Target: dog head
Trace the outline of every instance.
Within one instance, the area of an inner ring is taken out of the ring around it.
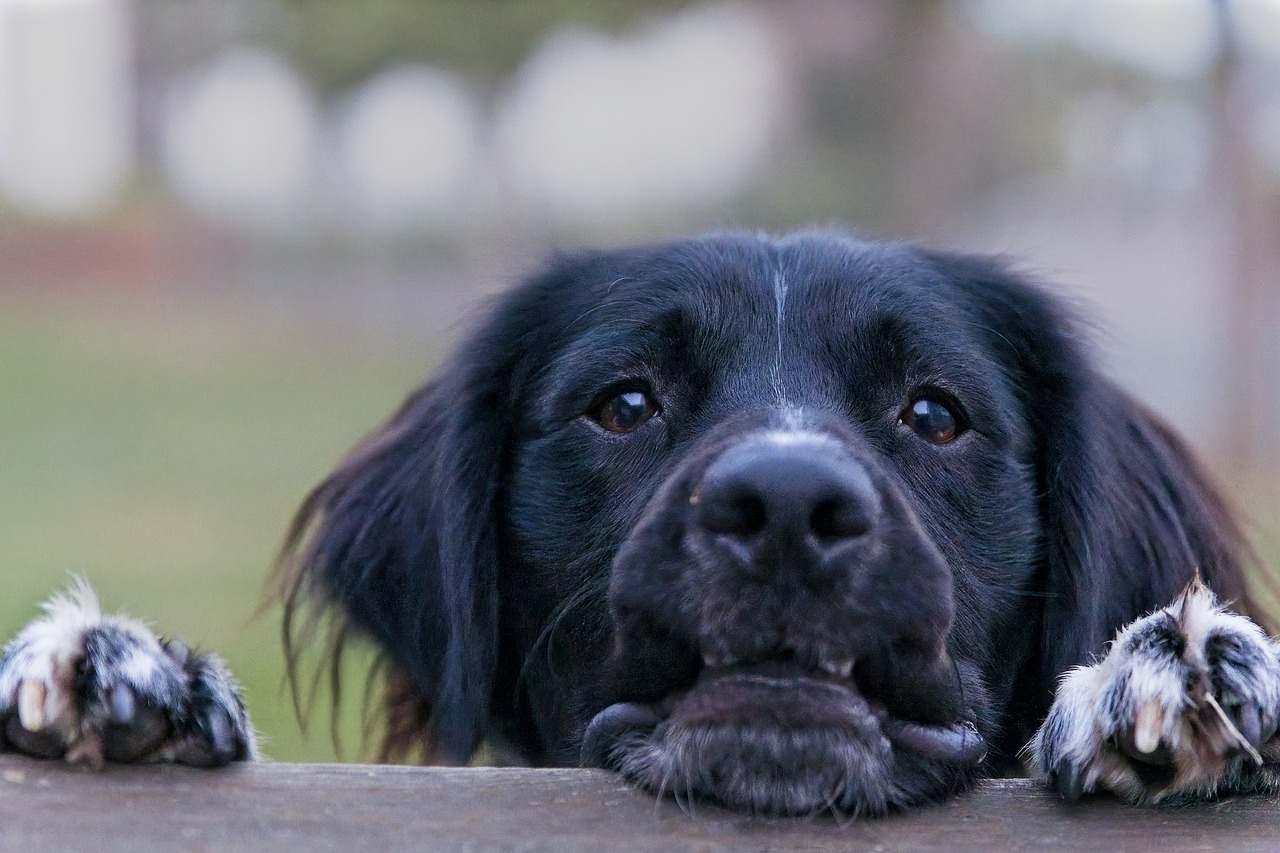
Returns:
[[[1170,599],[1197,569],[1227,597],[1241,595],[1231,521],[1175,437],[1097,374],[1082,350],[1075,326],[1055,299],[989,260],[813,233],[778,239],[730,234],[624,250],[568,255],[499,300],[469,340],[384,428],[358,447],[304,503],[285,547],[288,624],[307,601],[377,644],[389,666],[389,745],[401,750],[418,737],[433,760],[465,762],[485,734],[503,737],[534,763],[607,765],[651,789],[689,792],[755,811],[873,813],[938,796],[965,784],[984,761],[1006,757],[1046,711],[1056,675],[1100,649],[1118,625]]]

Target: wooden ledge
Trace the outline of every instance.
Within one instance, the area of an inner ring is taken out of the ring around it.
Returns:
[[[29,851],[198,850],[244,852],[262,850],[436,850],[667,851],[739,849],[982,851],[1068,849],[1073,851],[1184,850],[1280,851],[1280,798],[1250,797],[1185,807],[1133,808],[1103,797],[1070,806],[1027,780],[990,780],[969,794],[903,815],[839,823],[832,819],[753,819],[701,803],[688,814],[672,801],[658,801],[600,770],[449,769],[356,765],[255,764],[210,771],[168,766],[112,766],[100,773],[16,756],[0,756],[0,849]]]

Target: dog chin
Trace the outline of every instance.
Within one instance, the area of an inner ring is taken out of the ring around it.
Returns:
[[[646,789],[684,799],[712,799],[732,808],[758,814],[791,815],[831,812],[845,816],[880,814],[919,796],[901,788],[901,756],[944,760],[963,773],[980,762],[986,749],[975,728],[966,723],[942,727],[896,720],[881,705],[862,696],[853,681],[779,664],[704,670],[693,688],[655,704],[619,703],[600,712],[589,726],[583,744],[583,764],[612,767]]]

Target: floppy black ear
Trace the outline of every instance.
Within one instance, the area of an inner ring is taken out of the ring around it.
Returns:
[[[476,388],[468,371],[454,370],[414,394],[381,430],[357,447],[305,500],[287,537],[281,569],[286,587],[286,646],[292,663],[296,663],[296,618],[306,605],[312,618],[332,606],[341,637],[351,630],[374,641],[399,684],[399,713],[411,696],[424,703],[414,715],[427,730],[429,758],[454,763],[466,761],[484,731],[496,659],[496,560],[493,521],[502,439],[494,388]],[[392,751],[407,752],[410,744],[387,744]],[[411,737],[402,724],[394,737]]]
[[[1118,627],[1152,610],[1167,605],[1198,572],[1221,598],[1248,607],[1242,570],[1252,553],[1227,507],[1184,443],[1165,424],[1102,376],[1093,365],[1077,323],[1059,301],[989,259],[934,254],[933,261],[974,298],[965,301],[978,306],[977,324],[990,335],[989,344],[1013,369],[1023,408],[1034,435],[1034,465],[1038,476],[1044,536],[1037,588],[1043,595],[1037,672],[1026,672],[1038,715],[1043,716],[1060,673],[1102,651]]]
[[[1067,668],[1099,654],[1118,628],[1141,615],[1169,604],[1197,574],[1223,599],[1248,609],[1243,568],[1251,553],[1227,506],[1186,445],[1164,423],[1110,383],[1088,375],[1066,395],[1045,400],[1040,407],[1043,431],[1037,464],[1041,479],[1047,536],[1042,671],[1048,687]]]
[[[497,310],[431,383],[414,393],[384,427],[358,446],[307,497],[288,532],[278,569],[285,609],[285,643],[296,694],[296,668],[301,646],[327,616],[337,625],[330,652],[335,675],[344,639],[351,633],[372,639],[387,666],[387,734],[382,757],[405,757],[419,748],[434,762],[466,762],[486,730],[498,654],[497,521],[508,427],[508,395],[520,357],[520,332],[509,319],[520,312]]]

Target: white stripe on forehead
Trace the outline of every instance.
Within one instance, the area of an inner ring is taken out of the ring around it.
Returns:
[[[784,271],[780,268],[775,271],[774,278],[774,286],[776,310],[776,324],[777,342],[773,374],[773,378],[777,402],[780,407],[786,407],[786,402],[782,387],[782,358],[784,318],[788,285]]]

